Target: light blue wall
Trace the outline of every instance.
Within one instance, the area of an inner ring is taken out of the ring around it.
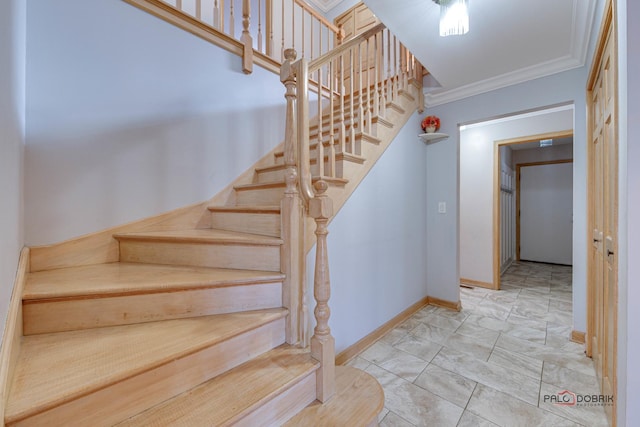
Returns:
[[[423,162],[426,146],[419,140],[413,123],[418,120],[416,114],[400,132],[387,150],[348,200],[329,226],[328,248],[332,283],[330,327],[336,340],[336,351],[340,352],[370,333],[419,300],[427,296],[426,254],[426,243],[428,236],[425,219],[426,193],[426,170]],[[307,278],[310,313],[315,305],[312,299],[313,271],[307,271]],[[314,266],[314,250],[307,256],[308,266]]]
[[[25,125],[25,83],[24,78],[25,56],[26,7],[24,0],[10,0],[0,2],[0,201],[0,336],[4,331],[4,326],[17,269],[20,251],[24,244],[23,221],[23,165]]]
[[[242,73],[240,58],[130,5],[121,0],[28,0],[27,118],[26,175],[26,240],[29,245],[52,243],[209,199],[284,139],[284,89],[277,76],[257,66],[250,77]]]

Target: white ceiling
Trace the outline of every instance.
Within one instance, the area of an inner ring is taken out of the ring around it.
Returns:
[[[439,7],[431,0],[364,0],[371,10],[382,20],[417,57],[429,71],[434,80],[431,88],[426,90],[425,101],[427,106],[433,106],[581,66],[585,63],[597,0],[469,0],[470,30],[465,36],[438,37]],[[325,11],[337,5],[340,0],[309,0]]]

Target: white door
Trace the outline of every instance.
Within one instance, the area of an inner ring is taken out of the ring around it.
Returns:
[[[520,259],[524,261],[532,261],[568,265],[572,265],[572,226],[573,164],[568,162],[520,166],[520,191],[518,195],[520,199]]]

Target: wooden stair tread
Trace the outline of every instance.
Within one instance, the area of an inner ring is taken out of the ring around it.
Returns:
[[[242,213],[261,213],[276,214],[280,214],[281,211],[280,206],[211,206],[207,209],[212,212],[219,212]],[[277,170],[280,166],[278,165],[276,166],[271,166]]]
[[[190,229],[186,230],[164,231],[150,232],[126,233],[113,235],[116,239],[121,240],[155,241],[176,242],[234,244],[235,243],[249,245],[282,245],[282,240],[278,238],[246,233],[231,231],[212,229]]]
[[[343,366],[336,366],[336,394],[327,402],[323,404],[316,401],[300,412],[285,424],[286,427],[329,426],[361,426],[378,425],[374,421],[382,410],[384,405],[384,393],[379,383],[369,374],[355,368]]]
[[[120,427],[147,426],[185,426],[200,427],[230,425],[247,413],[259,407],[273,396],[286,389],[298,379],[311,373],[318,368],[319,363],[313,359],[307,351],[283,345],[227,372],[199,386],[123,422],[116,425]]]
[[[22,301],[61,298],[70,298],[103,295],[131,295],[149,292],[165,292],[176,290],[270,282],[283,280],[284,275],[280,273],[263,271],[223,269],[219,268],[176,266],[132,263],[109,263],[36,272],[28,274]]]
[[[229,339],[235,336],[286,316],[287,309],[274,309],[191,318],[67,332],[28,336],[23,338],[19,362],[16,367],[5,413],[5,422],[19,420],[118,382]]]

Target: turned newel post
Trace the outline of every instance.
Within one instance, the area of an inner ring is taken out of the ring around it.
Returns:
[[[283,304],[289,311],[286,326],[286,341],[290,344],[304,344],[305,340],[304,334],[306,330],[304,323],[306,317],[306,308],[304,294],[304,278],[305,274],[304,261],[304,213],[303,206],[298,189],[298,174],[296,152],[296,137],[297,133],[296,112],[296,79],[292,64],[296,57],[296,51],[292,49],[285,49],[285,60],[282,64],[280,78],[286,89],[285,95],[286,105],[285,145],[284,149],[285,177],[286,188],[281,204],[281,235],[283,242],[281,253],[281,270],[285,275],[283,286]]]
[[[309,201],[309,215],[314,218],[316,223],[316,229],[315,233],[317,237],[314,282],[314,297],[316,301],[314,312],[316,323],[314,334],[311,339],[311,355],[322,364],[317,372],[316,381],[316,391],[317,399],[322,402],[328,401],[335,392],[335,344],[334,339],[331,335],[329,325],[330,309],[328,303],[330,296],[330,285],[329,266],[327,248],[328,222],[333,213],[333,207],[332,200],[325,193],[329,185],[321,179],[314,184],[316,196]]]
[[[243,53],[242,64],[243,72],[247,74],[252,73],[253,65],[253,41],[250,32],[250,10],[251,4],[250,0],[243,0],[242,6],[243,28],[240,40],[243,44]]]

